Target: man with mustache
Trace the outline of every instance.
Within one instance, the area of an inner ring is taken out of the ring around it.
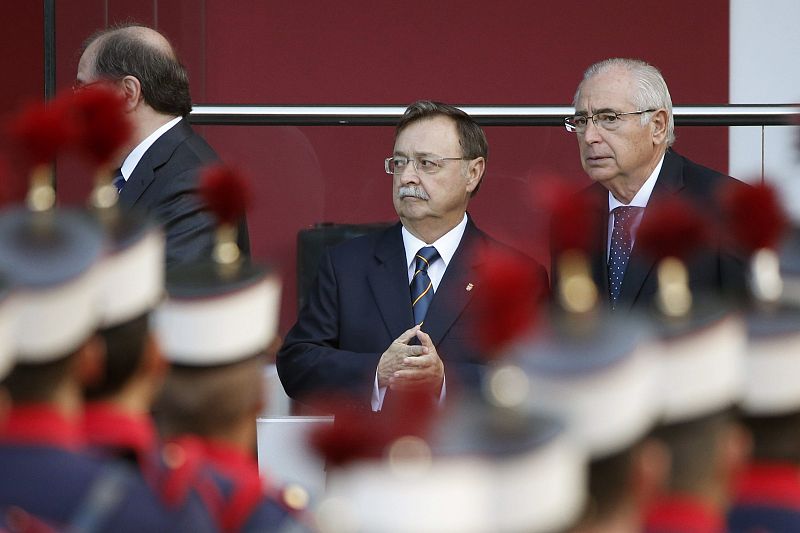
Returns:
[[[422,389],[441,400],[459,386],[473,387],[479,385],[482,363],[475,317],[477,306],[469,304],[482,288],[476,281],[483,249],[510,250],[479,230],[466,212],[469,201],[480,188],[489,149],[482,129],[465,112],[446,104],[420,100],[407,108],[396,129],[393,155],[385,160],[385,171],[393,176],[393,203],[401,222],[385,230],[354,239],[327,251],[321,261],[316,283],[277,357],[278,373],[288,394],[296,400],[312,402],[315,396],[348,394],[355,404],[380,412],[386,398]],[[548,277],[542,266],[527,258],[542,287],[546,287]]]
[[[637,229],[648,212],[646,208],[675,196],[691,202],[703,212],[720,221],[717,206],[720,189],[738,181],[688,160],[670,149],[675,139],[671,97],[665,81],[658,69],[640,60],[613,58],[595,63],[586,70],[574,98],[575,115],[565,119],[566,130],[576,134],[583,168],[595,183],[583,191],[598,205],[596,245],[592,263],[593,275],[598,287],[605,290],[611,310],[624,312],[645,310],[651,305],[657,290],[655,259],[647,257],[635,246]],[[689,283],[693,294],[711,293],[738,298],[745,292],[744,261],[727,249],[719,235],[715,235],[710,244],[689,263]]]

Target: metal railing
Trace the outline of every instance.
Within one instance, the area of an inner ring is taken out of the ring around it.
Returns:
[[[202,125],[283,125],[306,126],[394,126],[407,106],[335,105],[283,105],[249,105],[231,104],[215,105],[203,104],[194,106],[190,118],[191,123]],[[676,106],[673,111],[676,125],[707,126],[775,126],[797,124],[800,117],[800,105],[778,104],[760,104],[756,105],[728,104],[724,105],[696,105]],[[532,105],[519,106],[489,105],[478,106],[464,105],[459,107],[476,119],[483,126],[563,126],[563,119],[575,110],[570,106],[554,106]]]

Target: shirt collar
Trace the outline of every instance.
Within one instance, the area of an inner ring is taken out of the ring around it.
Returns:
[[[6,424],[2,432],[2,441],[19,444],[51,446],[57,448],[75,451],[81,449],[85,445],[80,420],[71,420],[52,405],[42,403],[16,406],[11,409]]]
[[[91,402],[85,406],[84,417],[84,427],[88,445],[134,451],[139,459],[156,450],[157,441],[155,428],[149,416],[145,415],[134,415],[122,411],[111,403],[101,402]]]
[[[163,125],[153,132],[133,149],[124,161],[121,167],[121,172],[126,181],[127,181],[132,173],[147,150],[165,133],[182,120],[182,117],[176,117]]]
[[[688,495],[672,494],[661,497],[647,512],[646,521],[646,530],[667,531],[691,531],[695,533],[723,533],[725,529],[725,519],[722,513]]]
[[[402,233],[404,247],[407,260],[407,267],[411,267],[420,248],[431,245],[435,247],[446,268],[456,251],[465,231],[468,218],[466,212],[461,222],[433,243],[428,244],[414,236],[403,226]]]
[[[662,154],[661,158],[649,177],[641,187],[629,204],[623,204],[616,199],[610,191],[608,194],[609,213],[619,206],[646,207],[655,185],[664,161],[664,155]]]

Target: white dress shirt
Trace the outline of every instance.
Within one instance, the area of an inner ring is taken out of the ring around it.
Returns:
[[[614,218],[613,210],[618,207],[623,206],[639,207],[645,208],[648,203],[664,161],[664,155],[663,155],[651,174],[641,187],[629,204],[624,204],[617,200],[609,190],[608,195],[608,204],[610,216],[608,221],[607,236],[607,260],[610,254],[611,238],[614,226]],[[644,208],[636,214],[636,219],[632,222],[631,227],[632,247],[635,242],[636,233],[643,217]]]
[[[461,222],[448,232],[433,243],[425,243],[410,233],[404,226],[401,230],[407,263],[409,286],[415,272],[416,254],[423,246],[434,246],[440,256],[429,264],[428,273],[432,283],[434,292],[437,290],[446,270],[460,243],[467,225],[467,218],[466,213]],[[379,411],[382,407],[387,387],[378,387],[378,378],[376,369],[374,386],[371,404],[373,411]],[[446,388],[443,381],[440,397],[440,403],[444,400]]]
[[[147,137],[131,151],[124,161],[121,167],[121,171],[123,178],[127,181],[145,153],[157,140],[180,121],[183,117],[176,117],[160,127]]]

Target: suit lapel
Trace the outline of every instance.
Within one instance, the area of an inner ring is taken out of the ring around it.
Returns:
[[[656,263],[655,259],[641,252],[641,248],[634,244],[629,263],[625,272],[619,300],[624,308],[630,309],[644,286],[645,282]],[[642,218],[642,223],[648,215],[649,207],[653,206],[675,194],[683,188],[683,167],[681,158],[669,149],[665,155],[662,167]]]
[[[589,188],[588,192],[591,196],[591,203],[594,209],[592,230],[596,232],[593,241],[595,248],[590,255],[591,261],[592,276],[603,299],[607,302],[609,297],[608,284],[607,252],[608,248],[608,222],[609,218],[608,205],[608,190],[597,182]]]
[[[130,208],[134,206],[147,188],[152,184],[155,179],[157,169],[166,163],[180,144],[193,133],[191,128],[186,120],[182,119],[154,142],[146,151],[134,169],[120,195],[119,200],[121,206]]]
[[[480,287],[475,287],[468,291],[466,286],[477,278],[477,267],[480,261],[479,247],[484,243],[483,234],[475,226],[470,218],[460,243],[443,276],[427,314],[422,330],[431,336],[434,345],[438,345]]]
[[[399,223],[384,232],[378,240],[375,250],[375,261],[368,269],[367,278],[377,307],[392,339],[396,338],[402,333],[414,325],[405,252],[401,232],[401,226]]]

